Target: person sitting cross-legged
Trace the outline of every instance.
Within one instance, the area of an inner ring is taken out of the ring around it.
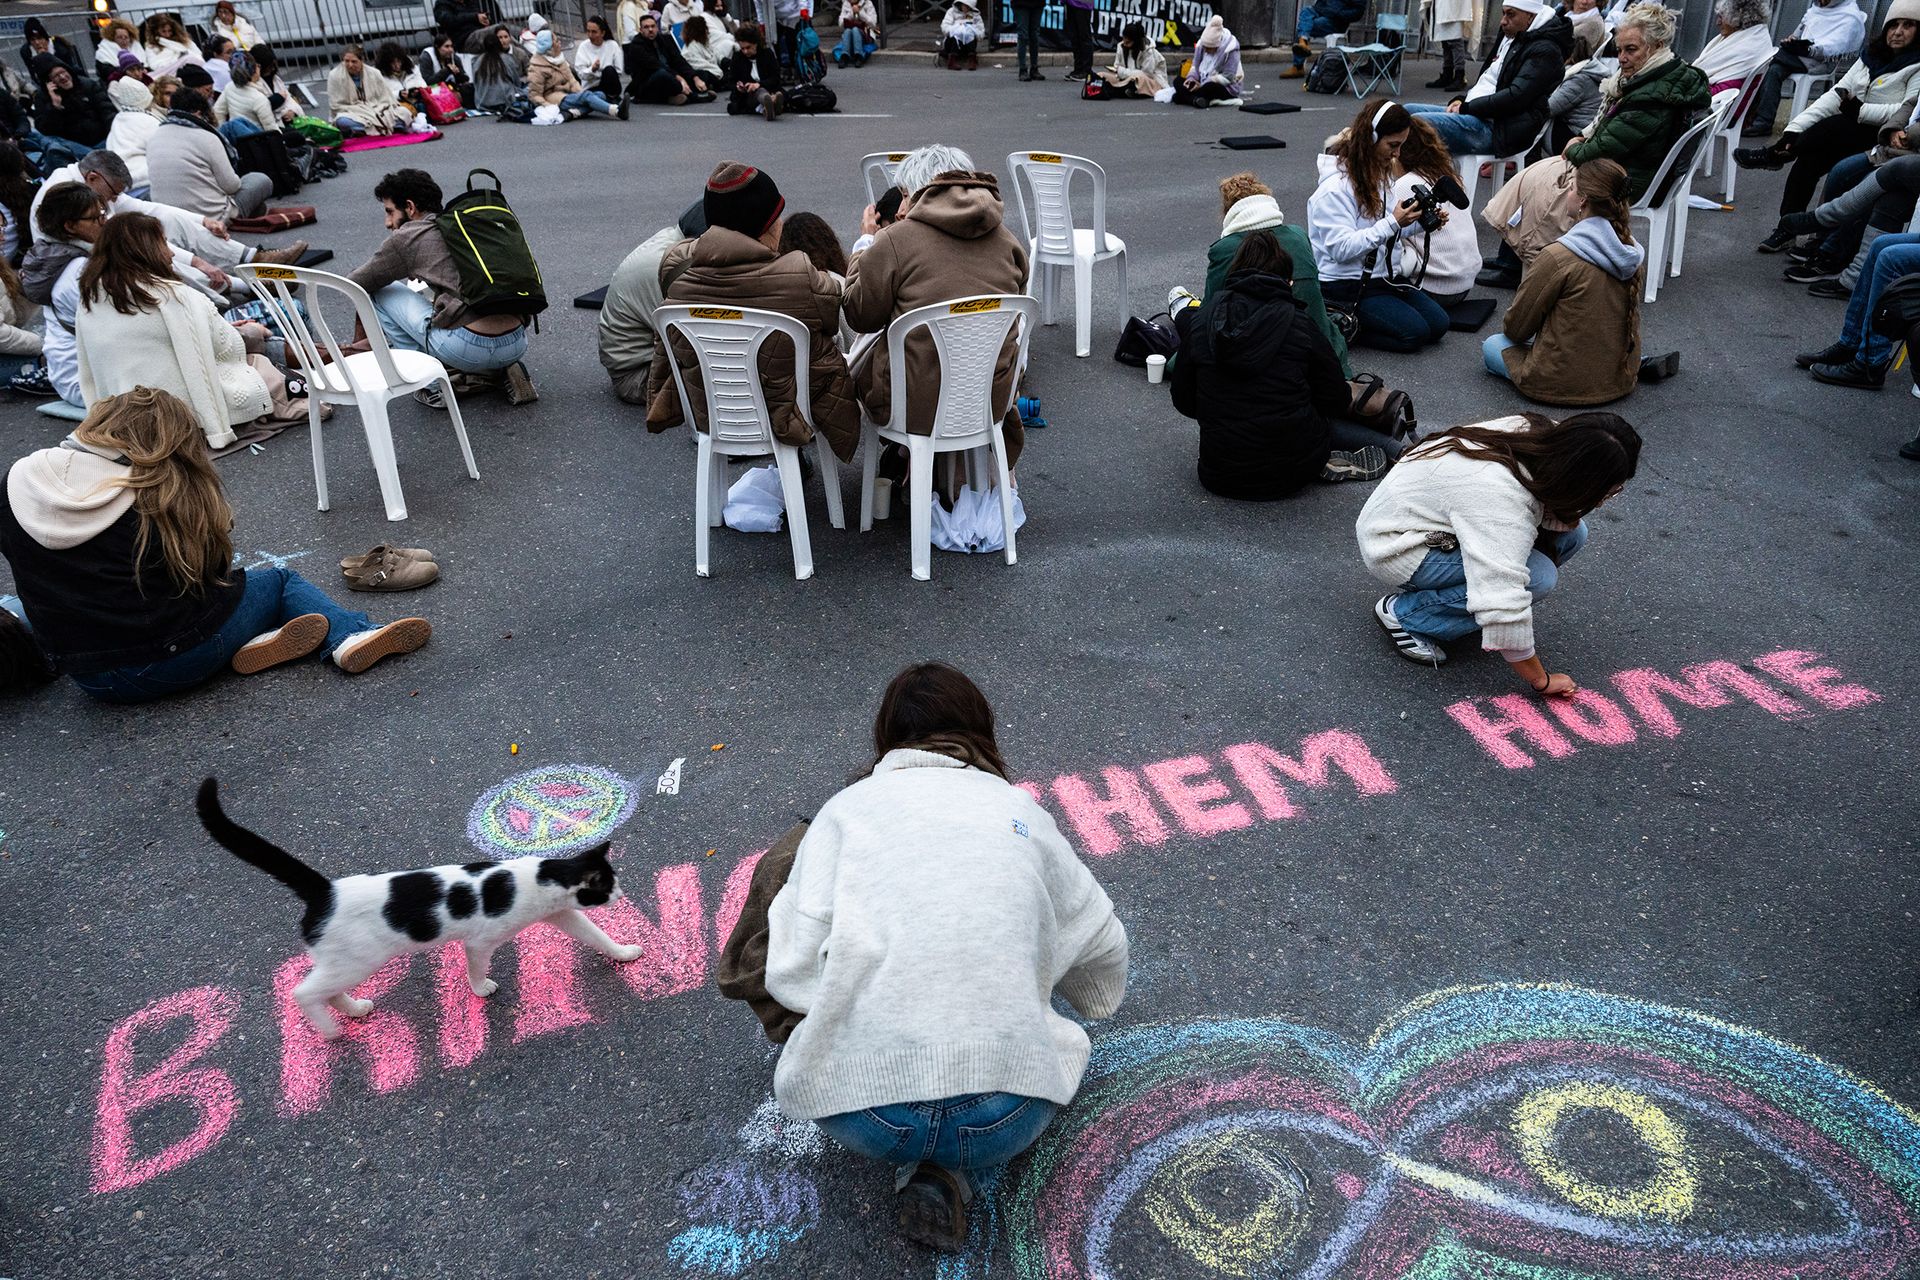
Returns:
[[[706,78],[689,65],[672,36],[661,31],[657,16],[644,12],[639,18],[637,35],[624,47],[624,67],[629,80],[628,94],[634,101],[675,106],[712,101],[715,95]]]
[[[529,96],[535,104],[555,106],[567,120],[577,120],[591,113],[611,119],[627,119],[629,109],[625,99],[617,107],[596,89],[583,89],[570,63],[554,50],[554,36],[550,27],[536,33],[534,54],[527,70]]]
[[[731,88],[726,110],[729,115],[742,115],[760,112],[768,122],[777,119],[784,104],[780,65],[774,50],[765,46],[760,27],[752,23],[742,23],[734,34],[736,49],[724,62],[721,82]]]

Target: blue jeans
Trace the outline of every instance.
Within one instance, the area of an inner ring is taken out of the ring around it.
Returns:
[[[840,58],[861,61],[868,57],[878,46],[868,38],[863,30],[858,28],[847,28],[843,33],[834,50],[836,58]]]
[[[259,126],[250,120],[238,118],[232,118],[217,127],[222,135],[231,140],[257,135],[264,132]]]
[[[1884,365],[1892,358],[1894,342],[1871,331],[1869,321],[1884,289],[1901,275],[1920,271],[1920,234],[1891,233],[1880,236],[1871,245],[1849,303],[1839,341],[1854,347],[1858,358],[1869,365]]]
[[[1501,354],[1506,350],[1519,345],[1499,332],[1489,336],[1483,343],[1483,361],[1488,372],[1504,379],[1512,380]]]
[[[1393,610],[1401,626],[1407,631],[1439,641],[1455,640],[1479,630],[1481,625],[1467,608],[1468,587],[1462,552],[1430,550],[1394,601]],[[1554,559],[1535,549],[1528,556],[1528,589],[1536,601],[1555,588],[1558,570]],[[1584,519],[1572,530],[1558,535],[1555,545],[1556,558],[1562,565],[1585,545],[1590,533]]]
[[[327,595],[291,569],[265,568],[247,571],[244,594],[232,614],[215,634],[191,649],[160,662],[71,678],[84,692],[103,702],[130,704],[148,701],[193,689],[227,668],[237,651],[254,638],[274,630],[295,617],[317,613],[326,617],[329,625],[323,652],[329,654],[351,635],[374,628],[375,624],[364,614],[342,608]]]
[[[584,90],[579,92],[565,95],[558,105],[563,113],[575,109],[594,112],[611,117],[616,114],[613,104],[597,91],[591,90]]]
[[[817,1123],[832,1138],[855,1153],[898,1166],[898,1186],[903,1186],[915,1165],[924,1162],[966,1174],[1003,1165],[1035,1142],[1059,1109],[1050,1101],[1003,1092],[954,1096],[940,1101],[893,1104],[822,1118]]]
[[[1465,112],[1448,112],[1444,106],[1418,103],[1405,103],[1405,109],[1410,113],[1422,116],[1435,130],[1456,160],[1469,155],[1492,155],[1494,151],[1493,135],[1489,123]]]
[[[1344,33],[1365,7],[1340,4],[1335,0],[1323,0],[1318,5],[1302,5],[1299,10],[1296,31],[1296,38],[1302,42],[1336,33]],[[1293,63],[1297,67],[1304,67],[1305,57],[1296,50]]]
[[[367,132],[366,126],[358,120],[350,116],[342,115],[334,119],[334,124],[345,134],[349,136],[358,136]]]
[[[58,169],[76,163],[96,148],[29,129],[19,137],[19,143],[24,153],[37,159],[41,175],[46,176]]]
[[[374,307],[389,345],[399,349],[428,352],[451,369],[474,374],[501,370],[524,357],[529,342],[525,325],[500,335],[482,335],[462,327],[449,329],[432,327],[433,304],[430,295],[416,291],[399,282],[383,288],[373,295]]]

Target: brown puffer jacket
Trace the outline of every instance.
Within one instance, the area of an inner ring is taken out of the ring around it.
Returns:
[[[766,309],[788,315],[806,324],[812,335],[809,378],[812,419],[840,460],[851,461],[860,442],[859,415],[845,358],[837,347],[842,289],[833,277],[816,269],[802,252],[778,255],[759,241],[725,228],[713,227],[697,239],[674,246],[663,258],[660,271],[665,303],[708,304],[721,307]],[[812,441],[812,431],[796,408],[791,341],[776,333],[761,347],[760,366],[776,438],[789,445],[803,445]],[[649,381],[648,431],[658,433],[681,423],[683,414],[667,359],[667,344],[656,345]],[[707,430],[705,396],[694,391],[700,384],[698,363],[690,344],[676,335],[670,343],[690,392],[696,429]]]
[[[870,247],[851,259],[843,302],[849,325],[859,333],[880,333],[894,318],[917,307],[972,295],[1024,293],[1029,259],[1025,245],[1004,226],[1003,205],[995,178],[991,173],[956,171],[940,175],[914,195],[900,220],[881,230]],[[940,366],[931,336],[923,331],[909,337],[905,350],[908,366],[907,431],[921,435],[930,434],[938,395]],[[891,382],[884,338],[855,371],[856,389],[872,420],[885,424],[891,412]],[[995,400],[1008,406],[1003,425],[1011,466],[1023,448],[1024,436],[1013,403],[1017,342],[1011,333],[997,365],[994,383]]]
[[[556,55],[536,55],[526,67],[527,92],[533,103],[558,106],[565,96],[581,91],[581,86],[570,64]]]
[[[1503,350],[1503,361],[1516,388],[1529,399],[1553,406],[1584,407],[1607,403],[1630,394],[1637,385],[1640,354],[1639,303],[1645,268],[1625,282],[1576,254],[1562,241],[1546,246],[1530,264],[1503,322],[1503,334],[1520,345]]]

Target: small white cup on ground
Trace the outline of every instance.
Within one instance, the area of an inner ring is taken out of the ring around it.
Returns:
[[[1149,382],[1153,384],[1159,384],[1163,381],[1167,360],[1165,356],[1157,354],[1149,354],[1146,358],[1146,369]]]

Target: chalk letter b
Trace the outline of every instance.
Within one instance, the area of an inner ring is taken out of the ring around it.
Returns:
[[[204,1153],[224,1137],[237,1111],[239,1094],[229,1074],[215,1067],[190,1067],[226,1034],[237,1006],[235,996],[219,987],[206,986],[180,992],[147,1006],[119,1023],[107,1038],[103,1079],[97,1106],[91,1190],[98,1195],[123,1190],[170,1171]],[[175,1099],[186,1104],[197,1115],[193,1130],[149,1157],[136,1156],[131,1119],[138,1113]],[[136,1076],[133,1065],[135,1038],[154,1027],[184,1017],[193,1023],[185,1040],[155,1067]]]

